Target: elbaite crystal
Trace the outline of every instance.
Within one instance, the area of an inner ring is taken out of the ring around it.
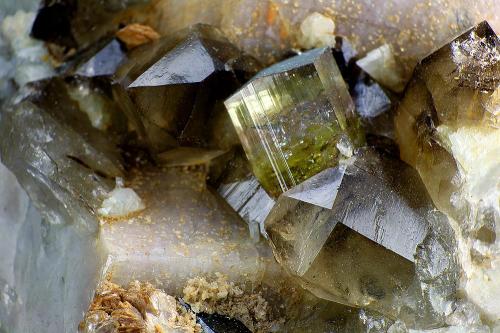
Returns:
[[[253,58],[240,52],[237,48],[227,41],[215,27],[199,24],[188,29],[181,31],[139,48],[130,54],[129,60],[118,69],[116,76],[136,109],[154,149],[158,151],[164,150],[174,143],[191,146],[206,146],[226,149],[239,144],[231,124],[223,105],[223,101],[244,82],[258,71],[259,66]]]
[[[349,155],[351,150],[364,139],[354,112],[354,105],[334,59],[330,48],[317,48],[276,64],[260,72],[248,83],[225,102],[227,108],[251,165],[255,175],[267,192],[273,196],[277,196],[326,168],[336,166],[343,153]]]
[[[392,317],[397,316],[403,299],[415,280],[415,267],[414,260],[417,247],[429,236],[431,220],[446,218],[437,213],[417,173],[410,166],[396,158],[371,148],[362,148],[349,160],[334,168],[327,169],[280,196],[265,222],[265,226],[276,258],[290,273],[298,278],[302,286],[321,298],[354,306],[366,307]],[[446,272],[451,261],[442,260],[436,255],[430,255],[425,264],[442,262],[441,272]],[[414,314],[420,315],[419,310],[413,310]]]
[[[499,219],[500,138],[500,39],[486,22],[482,22],[426,58],[420,63],[397,111],[395,122],[396,132],[401,151],[401,158],[415,167],[419,172],[431,196],[438,207],[449,214],[477,237],[486,242],[494,241],[495,231],[495,220]]]

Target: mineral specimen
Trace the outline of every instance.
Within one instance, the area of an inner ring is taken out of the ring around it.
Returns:
[[[484,276],[490,282],[499,274],[493,258],[497,258],[496,242],[500,218],[500,153],[499,149],[500,135],[499,125],[500,89],[500,41],[495,33],[487,23],[483,22],[465,33],[426,58],[419,65],[398,109],[395,124],[402,158],[417,169],[437,207],[448,214],[456,221],[455,228],[462,245],[461,261],[468,277],[465,288],[471,298],[493,319],[500,319],[497,301],[500,289],[492,286],[487,295],[480,291],[484,289]]]
[[[130,60],[118,69],[117,78],[126,90],[142,121],[150,141],[156,151],[162,151],[175,144],[201,146],[210,146],[222,149],[227,149],[238,144],[236,134],[232,140],[230,133],[234,131],[223,107],[222,102],[250,76],[257,71],[258,65],[252,58],[243,54],[223,37],[217,29],[204,25],[197,25],[191,28],[138,49],[130,55]],[[169,138],[177,139],[175,143]]]
[[[241,89],[225,102],[255,175],[266,191],[273,196],[277,196],[326,168],[335,166],[342,157],[343,150],[339,145],[354,147],[363,141],[363,135],[355,115],[353,103],[329,48],[319,48],[307,52],[274,65],[262,71]]]
[[[29,33],[29,26],[35,16],[31,13],[19,11],[14,14],[16,15],[9,16],[4,19],[0,18],[1,25],[0,33],[5,39],[6,58],[0,56],[1,67],[0,72],[1,81],[0,85],[5,85],[9,83],[11,77],[17,85],[22,86],[28,82],[42,79],[54,75],[54,69],[45,61],[47,58],[47,52],[40,41],[30,38]],[[3,96],[4,92],[0,94],[0,100]],[[7,61],[10,56],[12,59]],[[1,7],[0,9],[0,15],[1,17]]]
[[[415,272],[412,262],[418,245],[424,240],[429,230],[429,219],[433,218],[433,206],[416,172],[404,163],[370,148],[361,150],[351,159],[335,168],[327,169],[283,194],[269,215],[265,224],[275,254],[279,262],[301,281],[303,286],[319,297],[342,303],[374,309],[390,316],[396,316],[398,300],[412,284]]]
[[[239,284],[244,300],[259,300],[255,306],[265,301],[269,306],[265,316],[273,314],[280,325],[300,325],[303,318],[316,318],[315,325],[327,325],[347,309],[306,294],[279,269],[266,247],[251,240],[244,222],[217,195],[210,192],[206,185],[206,170],[181,166],[160,166],[144,161],[135,161],[142,155],[134,155],[125,141],[124,115],[110,97],[110,92],[100,79],[67,77],[36,82],[25,88],[12,106],[2,114],[1,131],[1,145],[2,161],[11,167],[45,218],[42,222],[30,219],[20,225],[17,242],[16,267],[21,267],[12,284],[12,274],[5,275],[9,280],[4,286],[9,298],[1,297],[8,305],[8,313],[2,315],[2,324],[14,332],[34,332],[38,327],[57,332],[74,332],[89,304],[98,285],[102,283],[113,283],[126,286],[135,281],[150,281],[170,295],[181,295],[189,279],[199,276],[205,278],[220,271],[230,282]],[[122,303],[117,311],[99,312],[91,306],[84,328],[91,331],[97,328],[92,322],[105,318],[113,327],[115,320],[141,325],[144,318],[156,321],[157,312],[148,310],[144,317],[138,315],[134,304]],[[124,214],[123,210],[133,208],[130,199],[145,204],[131,214]],[[220,309],[232,309],[230,299],[219,301]],[[104,122],[92,122],[96,110],[101,110]],[[112,214],[102,214],[103,208],[110,208]],[[123,185],[119,179],[114,190],[116,177],[123,177]],[[9,261],[13,260],[10,251],[5,251]],[[24,316],[36,319],[19,320]],[[287,310],[284,314],[283,303]]]
[[[127,47],[129,49],[131,49],[158,39],[161,37],[156,31],[149,26],[135,23],[128,25],[121,29],[116,33],[117,38],[123,42]]]
[[[33,14],[14,11],[19,8],[34,10],[34,0],[0,1],[0,156],[32,199],[31,203],[0,164],[0,329],[1,333],[60,332],[81,332],[216,332],[365,333],[495,332],[500,329],[499,210],[499,39],[484,22],[420,62],[410,85],[407,81],[418,59],[486,17],[499,28],[498,1],[431,0],[426,2],[385,0],[336,1],[174,0],[43,0],[30,32],[47,46],[28,37]],[[250,79],[249,83],[229,100],[234,108],[228,113],[223,102]],[[271,67],[254,76],[261,68],[247,52]],[[396,158],[400,149],[402,158],[416,168],[424,183],[408,165]],[[400,147],[393,143],[395,127]],[[448,217],[434,209],[431,199]]]

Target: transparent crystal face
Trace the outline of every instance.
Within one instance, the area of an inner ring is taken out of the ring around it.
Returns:
[[[341,138],[347,135],[347,120],[352,114],[352,101],[329,49],[315,49],[271,67],[260,73],[225,103],[255,174],[267,192],[274,196],[286,191],[326,168],[337,165],[339,153],[336,144]]]
[[[265,225],[275,256],[283,267],[300,281],[305,288],[321,298],[354,306],[363,306],[390,316],[396,316],[399,310],[398,300],[407,293],[415,278],[414,260],[417,247],[428,237],[430,221],[434,218],[434,208],[418,175],[410,166],[387,154],[368,148],[360,148],[353,157],[334,168],[330,168],[312,177],[280,196],[266,220]]]

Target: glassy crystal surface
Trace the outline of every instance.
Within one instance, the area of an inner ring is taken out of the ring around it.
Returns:
[[[328,169],[313,177],[282,195],[266,220],[266,228],[275,254],[279,262],[301,281],[303,286],[319,297],[342,303],[374,309],[390,316],[396,316],[398,300],[412,284],[415,273],[413,261],[416,249],[428,234],[430,213],[433,207],[417,174],[411,167],[396,159],[377,152],[372,149],[361,149],[351,160],[335,168]]]
[[[383,88],[365,73],[362,71],[354,75],[351,92],[355,105],[356,111],[360,117],[363,128],[366,134],[368,144],[372,144],[373,136],[387,138],[394,140],[394,119],[393,104],[389,95]]]
[[[189,29],[157,41],[138,49],[130,54],[130,60],[118,69],[117,78],[122,85],[141,118],[150,141],[157,151],[165,150],[169,145],[176,144],[192,146],[207,146],[226,149],[239,144],[222,102],[250,76],[257,71],[258,65],[254,59],[242,53],[225,39],[216,28],[204,25],[197,25]],[[167,138],[177,139],[174,143]]]
[[[312,50],[274,65],[262,71],[240,90],[228,99],[225,103],[256,177],[269,194],[277,196],[324,169],[336,165],[342,157],[337,145],[342,139],[353,147],[364,139],[354,114],[353,103],[329,48],[321,48]]]
[[[127,57],[124,47],[117,39],[113,39],[99,50],[86,61],[78,66],[75,73],[78,75],[91,77],[96,76],[109,76],[114,75],[119,66]]]
[[[466,285],[467,292],[487,314],[499,320],[498,305],[491,293],[495,290],[495,295],[500,295],[500,289],[492,283],[487,295],[482,293],[484,282],[480,282],[482,274],[495,277],[498,273],[488,258],[496,258],[496,243],[500,214],[499,202],[500,158],[499,148],[500,136],[499,124],[500,58],[500,42],[496,34],[487,23],[483,22],[460,36],[423,60],[418,67],[399,107],[395,121],[396,131],[402,158],[418,170],[436,206],[451,216],[457,222],[456,229],[465,245],[461,254],[462,264],[471,278]]]
[[[218,189],[218,192],[235,211],[249,224],[249,228],[251,233],[251,237],[258,240],[260,232],[264,233],[264,221],[275,204],[275,200],[268,195],[254,176],[248,176],[248,177],[226,184],[221,184]]]
[[[206,169],[173,165],[160,167],[135,160],[137,156],[124,140],[123,114],[109,96],[110,92],[98,84],[100,80],[67,77],[37,82],[25,88],[15,104],[2,113],[1,142],[2,161],[11,168],[45,218],[41,221],[34,216],[25,220],[14,237],[16,253],[14,273],[1,271],[9,298],[1,297],[8,303],[8,312],[2,315],[2,325],[16,332],[43,330],[59,332],[75,332],[100,282],[108,281],[125,286],[136,280],[150,282],[171,295],[180,296],[188,280],[199,276],[208,278],[217,273],[224,274],[228,280],[239,285],[246,298],[266,301],[268,314],[274,313],[278,324],[293,328],[302,326],[306,320],[312,320],[311,327],[331,327],[333,319],[340,322],[350,314],[350,309],[317,298],[304,291],[286,276],[273,259],[268,247],[251,239],[246,225],[234,211],[206,186]],[[98,214],[108,194],[112,192],[116,177],[124,178],[119,183],[138,195],[146,208],[125,216],[109,217]],[[104,109],[109,122],[92,124],[92,111]],[[11,251],[6,251],[9,266],[12,260]],[[221,310],[227,305],[221,300]],[[137,163],[128,164],[130,159]]]

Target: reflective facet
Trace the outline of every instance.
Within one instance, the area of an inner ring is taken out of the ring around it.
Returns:
[[[266,220],[266,229],[278,261],[302,282],[303,286],[318,296],[331,300],[357,306],[366,306],[391,316],[397,315],[397,301],[412,284],[415,273],[413,264],[416,248],[425,239],[429,229],[428,220],[433,209],[424,187],[415,171],[401,161],[370,149],[362,149],[349,160],[335,168],[326,170],[282,195]]]
[[[134,50],[130,55],[130,59],[117,70],[117,79],[126,90],[128,96],[123,99],[124,104],[129,98],[144,125],[145,131],[154,150],[162,151],[176,144],[192,146],[198,146],[228,149],[238,144],[234,132],[222,103],[245,79],[257,71],[258,65],[254,59],[243,54],[223,37],[217,29],[204,25],[197,25],[191,28],[174,34]]]
[[[228,99],[225,103],[249,160],[254,173],[266,191],[273,196],[277,196],[326,168],[335,166],[342,157],[336,144],[342,139],[347,140],[354,147],[364,139],[354,112],[354,107],[345,84],[329,48],[322,48],[309,51],[274,65],[262,71],[240,90]]]

